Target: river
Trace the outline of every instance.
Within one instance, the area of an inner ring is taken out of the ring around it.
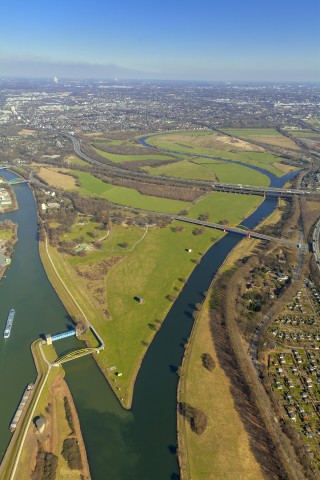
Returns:
[[[86,446],[93,480],[168,480],[178,478],[176,423],[176,394],[178,378],[176,370],[181,363],[184,345],[191,331],[194,305],[201,301],[203,292],[207,290],[212,278],[228,254],[241,238],[229,234],[210,248],[194,271],[171,309],[148,351],[137,378],[132,407],[130,411],[123,410],[103,376],[91,357],[85,357],[65,365],[66,377],[75,401]],[[47,278],[38,253],[36,208],[31,190],[28,185],[18,185],[14,187],[19,206],[18,210],[1,216],[0,220],[7,218],[18,223],[18,241],[15,247],[13,261],[0,287],[0,329],[4,328],[8,311],[14,307],[16,311],[11,337],[6,341],[0,340],[0,378],[2,390],[0,417],[0,449],[2,456],[11,436],[8,427],[26,384],[34,380],[36,374],[30,350],[30,343],[42,333],[55,333],[66,329],[70,324],[69,316]],[[251,229],[272,212],[276,205],[276,199],[266,199],[257,210],[242,223]],[[268,174],[272,185],[281,185],[297,173],[293,173],[278,179]],[[75,340],[59,344],[59,351],[70,347]],[[8,180],[16,175],[9,172],[2,172]]]

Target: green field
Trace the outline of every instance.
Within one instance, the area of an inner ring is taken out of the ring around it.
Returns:
[[[243,216],[243,212],[250,212],[261,204],[263,200],[263,197],[235,194],[220,192],[213,192],[202,199],[190,208],[188,217],[198,219],[199,215],[204,214],[209,215],[209,222],[217,223],[221,220],[227,220],[231,226],[242,222]]]
[[[159,160],[173,160],[175,159],[170,156],[155,154],[147,154],[139,155],[135,154],[131,155],[127,155],[115,154],[107,152],[104,151],[93,147],[96,153],[105,158],[106,158],[115,163],[119,163],[137,161],[143,161],[143,160],[147,161],[154,160],[154,161]]]
[[[185,160],[167,165],[156,167],[146,167],[143,169],[151,175],[157,175],[173,177],[190,179],[209,180],[215,180],[215,175],[211,168],[197,164],[198,159],[196,159],[195,162],[190,162],[189,160]]]
[[[182,210],[189,207],[190,203],[181,201],[144,195],[133,189],[107,184],[88,173],[73,170],[69,172],[77,175],[80,186],[75,189],[78,193],[87,196],[96,196],[104,198],[116,204],[155,211],[169,213],[177,213]]]
[[[241,183],[249,185],[264,186],[269,186],[269,179],[264,175],[256,171],[245,166],[229,163],[217,160],[213,160],[205,158],[196,158],[192,161],[186,160],[172,164],[153,168],[151,167],[146,167],[145,170],[152,175],[157,175],[177,177],[191,179],[218,181],[228,183]]]

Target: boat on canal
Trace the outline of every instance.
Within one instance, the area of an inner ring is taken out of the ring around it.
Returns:
[[[9,338],[11,333],[11,329],[12,327],[13,321],[15,314],[15,310],[13,309],[11,309],[8,315],[8,316],[4,332],[4,335],[3,335],[5,339]]]

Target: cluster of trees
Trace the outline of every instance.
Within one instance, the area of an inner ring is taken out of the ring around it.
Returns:
[[[207,417],[204,412],[200,409],[193,407],[189,404],[185,402],[179,402],[179,413],[185,417],[189,422],[191,428],[193,432],[199,435],[203,434],[207,427]]]
[[[39,444],[36,460],[36,465],[31,477],[32,480],[55,480],[56,478],[58,463],[58,457],[50,452],[43,451]]]
[[[68,399],[65,395],[64,397],[64,402],[65,416],[72,434],[74,434],[74,424],[73,417],[70,404]]]
[[[200,188],[168,185],[146,182],[142,182],[141,180],[137,180],[126,178],[113,178],[112,181],[113,184],[125,187],[134,189],[141,193],[141,194],[155,196],[155,197],[166,198],[177,200],[192,202],[199,198],[203,193],[203,192]]]
[[[79,470],[83,468],[80,450],[78,442],[76,438],[72,437],[73,438],[67,438],[64,440],[61,454],[67,462],[68,465],[70,469],[75,470]]]

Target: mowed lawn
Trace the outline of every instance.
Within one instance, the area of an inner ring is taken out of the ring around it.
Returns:
[[[186,402],[195,408],[199,408],[206,414],[208,421],[207,429],[201,436],[193,433],[188,423],[182,416],[178,417],[178,428],[184,444],[187,444],[188,455],[186,458],[185,447],[179,450],[184,464],[188,463],[189,467],[190,477],[195,480],[261,480],[265,478],[261,471],[260,467],[250,449],[249,439],[241,419],[236,409],[232,395],[230,382],[224,371],[219,364],[215,351],[209,327],[209,317],[207,303],[202,312],[190,347],[188,361],[183,365],[187,368],[183,373],[183,393],[178,400]],[[201,357],[202,353],[209,353],[214,359],[217,366],[211,373],[203,367]]]
[[[160,212],[171,213],[177,213],[182,210],[189,207],[191,203],[181,201],[144,195],[133,189],[124,187],[116,186],[108,184],[88,173],[77,171],[72,171],[72,173],[76,174],[79,181],[80,187],[76,187],[76,191],[81,194],[87,196],[96,196],[104,198],[116,204]]]

